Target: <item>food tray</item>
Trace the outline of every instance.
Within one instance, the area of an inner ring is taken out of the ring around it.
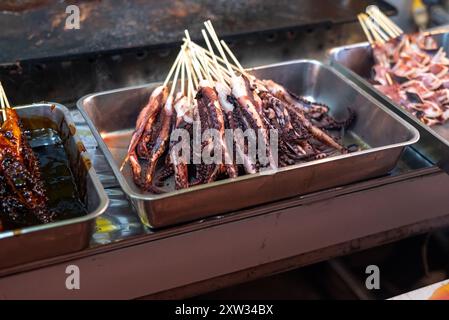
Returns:
[[[445,171],[449,173],[449,122],[442,125],[437,125],[430,127],[424,124],[414,116],[376,89],[369,81],[372,67],[374,63],[371,46],[367,42],[333,48],[329,53],[329,57],[331,65],[379,101],[415,127],[420,133],[420,141],[413,147],[418,151],[424,155],[435,164]],[[442,33],[434,36],[440,46],[449,54],[449,33]]]
[[[137,116],[154,88],[160,84],[156,83],[92,94],[80,99],[77,104],[80,111],[85,118],[125,193],[131,198],[143,222],[150,227],[162,227],[219,214],[298,195],[347,184],[372,177],[387,174],[395,165],[405,146],[415,143],[419,138],[419,134],[415,129],[361,90],[333,69],[316,61],[299,60],[255,68],[254,72],[261,78],[272,79],[284,85],[293,92],[327,104],[331,107],[331,114],[339,120],[348,116],[348,108],[352,108],[357,114],[356,120],[344,136],[352,141],[356,140],[369,148],[357,152],[285,167],[272,174],[254,174],[157,195],[141,191],[133,182],[129,166],[121,173],[119,167],[125,156]]]
[[[47,224],[0,232],[0,269],[42,259],[48,258],[81,250],[87,247],[94,231],[95,219],[106,210],[109,200],[97,176],[86,151],[81,141],[76,134],[76,129],[67,108],[59,104],[47,103],[42,103],[16,107],[15,109],[22,120],[25,129],[37,129],[50,128],[57,131],[62,141],[81,201],[87,213],[78,217]]]

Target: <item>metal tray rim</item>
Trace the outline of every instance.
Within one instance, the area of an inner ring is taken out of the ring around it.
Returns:
[[[379,95],[382,99],[386,100],[389,104],[396,108],[396,110],[400,112],[417,126],[421,129],[426,131],[430,134],[437,138],[440,142],[449,147],[449,141],[443,137],[438,133],[430,127],[424,124],[411,114],[405,110],[399,105],[378,90],[371,84],[365,79],[354,72],[348,68],[342,65],[338,62],[333,60],[332,56],[338,51],[345,50],[368,46],[370,44],[367,42],[361,42],[349,45],[336,47],[329,50],[327,56],[331,60],[331,64],[335,64],[339,68],[343,69],[347,76],[351,80],[355,80],[361,83],[368,88],[364,90],[364,91],[377,100],[369,91],[373,91],[374,94]]]
[[[92,165],[87,173],[90,177],[95,188],[99,194],[100,203],[94,211],[86,215],[79,217],[46,224],[5,231],[0,233],[0,240],[11,237],[45,230],[83,222],[96,218],[105,212],[109,204],[109,199]],[[48,102],[43,102],[39,103],[35,103],[13,107],[16,109],[22,109],[42,105],[54,106],[54,108],[60,110],[63,114],[68,124],[75,125],[68,109],[63,104]],[[77,133],[72,136],[76,143],[82,143],[82,142]],[[83,152],[83,156],[90,158],[87,152]]]
[[[148,201],[166,198],[207,188],[219,187],[220,185],[248,179],[253,179],[261,175],[267,175],[274,174],[278,172],[288,171],[300,168],[363,154],[371,153],[388,148],[403,147],[416,143],[419,139],[419,132],[411,125],[402,119],[375,99],[346,78],[339,72],[335,69],[324,64],[316,60],[300,59],[266,65],[246,69],[249,71],[298,63],[309,63],[317,65],[326,69],[333,73],[374,104],[392,117],[399,123],[405,127],[413,135],[410,139],[404,142],[360,151],[349,154],[334,156],[334,157],[311,161],[306,163],[293,165],[275,170],[270,170],[260,173],[246,175],[233,179],[226,179],[203,185],[201,185],[182,190],[178,190],[159,195],[145,194],[133,191],[115,162],[111,160],[112,156],[107,146],[96,128],[83,108],[83,103],[88,100],[98,96],[129,90],[143,88],[156,83],[149,83],[141,85],[121,88],[89,94],[81,98],[77,102],[77,107],[89,126],[101,149],[105,154],[108,161],[116,177],[126,194],[133,199]]]

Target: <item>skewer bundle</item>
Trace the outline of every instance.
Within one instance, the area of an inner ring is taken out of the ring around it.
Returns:
[[[368,40],[372,45],[377,44],[382,45],[389,41],[399,37],[404,34],[403,30],[398,26],[394,22],[381,12],[377,6],[372,5],[367,7],[366,13],[362,13],[357,16],[364,32]]]
[[[293,94],[282,86],[270,80],[260,80],[244,69],[227,44],[219,39],[210,21],[206,21],[202,33],[206,48],[192,41],[186,29],[183,44],[163,84],[152,92],[148,102],[139,115],[126,157],[120,170],[129,162],[135,183],[144,190],[156,193],[164,192],[163,187],[168,178],[174,176],[176,190],[225,178],[235,178],[239,176],[321,158],[349,151],[338,140],[330,135],[326,130],[339,130],[348,126],[353,119],[353,112],[347,120],[339,122],[332,118],[326,105],[309,101]],[[161,164],[162,168],[157,174],[156,170]]]
[[[395,102],[414,115],[421,121],[428,125],[445,124],[449,119],[449,61],[444,51],[432,36],[439,32],[420,32],[416,34],[406,34],[392,21],[387,17],[375,6],[371,6],[366,9],[366,14],[360,14],[358,18],[372,48],[375,64],[372,70],[372,75],[376,88]]]

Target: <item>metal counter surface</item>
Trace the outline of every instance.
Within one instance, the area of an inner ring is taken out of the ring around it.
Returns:
[[[443,204],[447,203],[447,197],[443,191],[449,186],[449,177],[410,148],[406,150],[399,164],[390,175],[350,185],[290,199],[157,231],[144,227],[120,188],[102,154],[98,151],[95,140],[78,112],[74,110],[73,115],[78,131],[91,155],[94,166],[110,198],[110,205],[106,213],[96,221],[97,230],[92,238],[90,248],[79,252],[0,271],[0,298],[56,298],[81,299],[96,298],[129,299],[147,296],[172,297],[186,297],[233,284],[284,271],[397,240],[449,224],[449,215]],[[75,265],[80,268],[81,290],[68,290],[65,285],[67,265]]]

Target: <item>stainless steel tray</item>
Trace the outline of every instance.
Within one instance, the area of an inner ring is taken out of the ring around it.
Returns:
[[[420,141],[413,147],[449,174],[449,123],[430,127],[424,124],[411,114],[379,91],[369,82],[372,67],[374,63],[371,47],[367,42],[333,48],[329,54],[330,64],[356,84],[415,127],[420,133]],[[449,55],[449,33],[444,33],[433,36]]]
[[[316,61],[300,60],[255,68],[255,73],[262,78],[270,78],[283,84],[295,93],[313,98],[331,106],[333,115],[337,118],[346,117],[348,106],[357,112],[357,119],[347,135],[358,139],[364,144],[370,146],[367,150],[283,168],[270,175],[264,174],[247,175],[234,179],[229,179],[159,195],[141,192],[133,183],[129,168],[121,173],[118,168],[125,155],[138,113],[157,84],[151,84],[88,95],[79,100],[77,105],[91,129],[124,191],[132,200],[143,222],[150,227],[161,227],[228,212],[256,205],[311,192],[347,184],[356,181],[388,173],[395,165],[404,147],[418,141],[419,133],[411,126],[402,120],[332,69]]]
[[[98,178],[81,141],[76,134],[76,129],[67,108],[58,104],[46,103],[15,107],[22,120],[26,129],[52,128],[58,132],[63,141],[65,150],[69,158],[70,168],[75,178],[76,184],[82,200],[87,210],[87,215],[43,225],[33,226],[0,233],[0,269],[42,259],[78,251],[87,247],[94,231],[95,218],[104,212],[108,205],[108,198]],[[31,123],[33,128],[27,127]]]

